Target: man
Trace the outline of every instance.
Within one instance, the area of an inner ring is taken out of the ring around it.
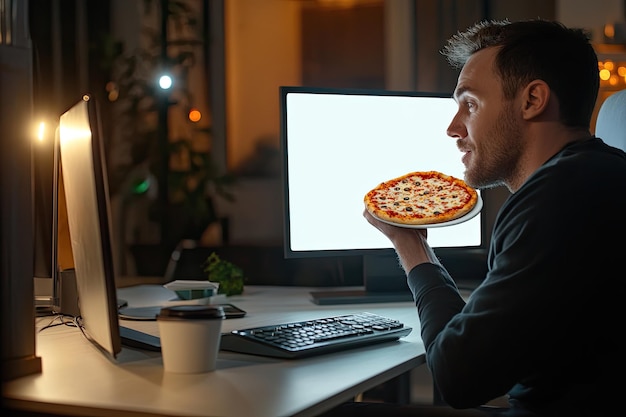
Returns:
[[[454,95],[459,108],[447,131],[462,153],[466,182],[477,189],[505,185],[512,193],[501,209],[494,226],[485,279],[466,301],[462,298],[453,281],[428,244],[426,231],[391,226],[377,220],[365,210],[364,217],[390,239],[396,250],[417,307],[428,364],[436,389],[447,407],[351,403],[331,411],[340,415],[429,416],[604,416],[622,414],[620,397],[624,387],[624,349],[618,345],[626,318],[623,305],[625,273],[623,242],[626,231],[626,154],[590,134],[589,128],[599,84],[597,58],[585,32],[553,22],[535,20],[510,23],[506,21],[482,22],[451,38],[442,51],[452,66],[461,69]],[[509,404],[507,408],[483,407],[488,401],[507,395]]]

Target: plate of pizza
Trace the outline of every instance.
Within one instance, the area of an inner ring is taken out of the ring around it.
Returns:
[[[368,192],[364,197],[364,202],[367,210],[375,217],[383,222],[402,227],[413,228],[426,228],[450,226],[464,222],[476,216],[482,210],[482,200],[477,191],[468,185],[463,180],[435,171],[415,171],[381,183]]]

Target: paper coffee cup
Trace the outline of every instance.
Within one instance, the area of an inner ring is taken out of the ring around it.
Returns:
[[[181,305],[162,308],[157,318],[160,336],[164,371],[176,373],[201,373],[215,370],[220,343],[222,323],[225,316],[222,306],[200,305]]]

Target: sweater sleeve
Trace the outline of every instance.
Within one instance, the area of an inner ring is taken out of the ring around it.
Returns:
[[[408,284],[413,294],[420,319],[421,335],[425,346],[429,346],[454,315],[458,314],[465,304],[454,282],[446,270],[440,265],[425,263],[416,266],[408,273]]]

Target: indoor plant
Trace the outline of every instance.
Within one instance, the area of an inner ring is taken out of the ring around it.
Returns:
[[[198,28],[197,13],[183,0],[144,1],[144,41],[141,47],[127,52],[122,44],[118,44],[111,56],[112,80],[107,85],[108,96],[113,108],[118,131],[117,146],[124,157],[116,159],[110,170],[110,193],[122,195],[122,223],[131,206],[150,199],[147,219],[160,227],[160,242],[133,241],[129,244],[158,244],[159,256],[168,255],[181,239],[198,240],[210,224],[226,222],[215,210],[214,197],[234,200],[231,188],[235,181],[234,176],[219,169],[211,155],[212,128],[192,120],[190,111],[194,109],[194,94],[203,86],[191,85],[189,74],[198,64],[198,56],[205,42],[202,33]],[[163,89],[155,82],[157,75],[166,69],[176,80],[171,89]],[[148,24],[157,4],[161,6],[162,18],[168,22],[161,25],[162,30],[156,30]],[[207,113],[204,120],[211,120]]]
[[[207,257],[203,265],[203,269],[209,281],[219,283],[218,294],[224,294],[227,296],[241,294],[244,289],[245,274],[241,268],[226,260],[221,259],[217,253],[213,252]]]

